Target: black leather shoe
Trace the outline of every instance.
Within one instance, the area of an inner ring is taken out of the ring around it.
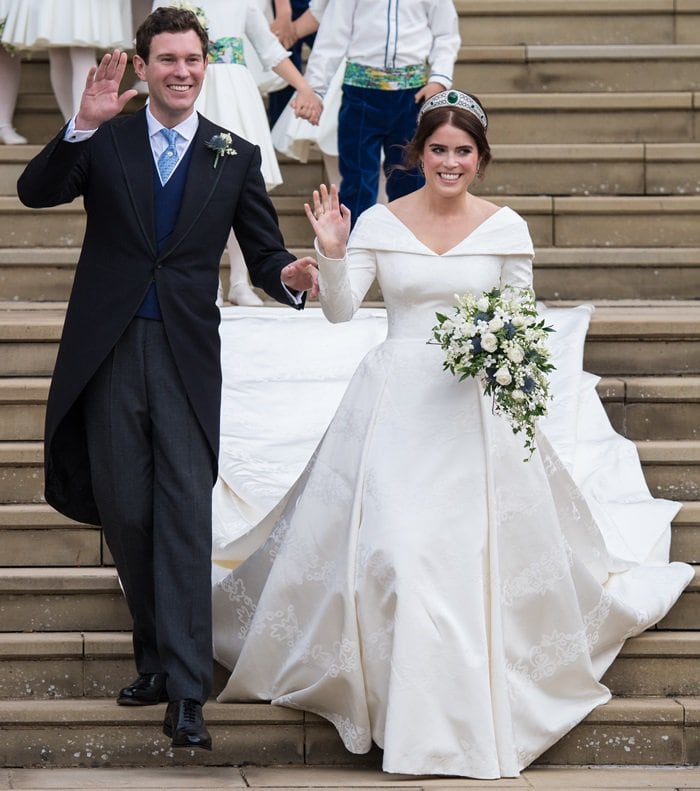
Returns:
[[[197,700],[185,699],[177,701],[170,702],[167,707],[163,727],[164,734],[172,739],[172,747],[199,748],[212,750],[212,740],[204,721],[201,704]]]
[[[168,700],[166,685],[167,674],[163,673],[142,674],[130,685],[121,690],[116,702],[120,705],[142,706],[154,705]]]

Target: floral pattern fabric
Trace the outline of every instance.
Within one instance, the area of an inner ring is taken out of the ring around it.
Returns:
[[[210,63],[237,64],[245,66],[246,64],[243,39],[239,37],[233,37],[229,36],[214,40],[210,40],[207,53],[208,61]]]
[[[345,65],[344,84],[357,87],[381,90],[397,90],[422,87],[426,84],[428,72],[426,64],[418,64],[385,70],[350,62]]]

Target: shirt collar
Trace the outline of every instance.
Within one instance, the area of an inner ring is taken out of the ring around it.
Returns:
[[[189,143],[194,136],[198,128],[199,122],[199,118],[197,112],[193,111],[189,117],[172,128]],[[154,117],[148,105],[146,105],[146,113],[149,137],[152,138],[159,133],[161,129],[166,127]]]

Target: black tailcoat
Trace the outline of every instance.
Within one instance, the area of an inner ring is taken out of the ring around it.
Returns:
[[[276,214],[261,177],[259,148],[232,134],[235,155],[222,156],[214,168],[214,152],[205,145],[214,135],[226,131],[200,116],[182,203],[176,225],[165,248],[158,254],[154,237],[153,161],[144,109],[131,115],[118,117],[100,127],[88,141],[73,144],[63,140],[63,131],[30,162],[18,182],[18,195],[24,204],[37,209],[67,203],[82,195],[87,215],[87,223],[49,395],[45,431],[45,499],[59,511],[78,521],[101,524],[92,491],[80,400],[82,391],[134,316],[150,284],[155,279],[166,333],[191,403],[212,450],[212,482],[216,476],[219,436],[221,386],[219,312],[215,304],[220,260],[232,226],[243,251],[254,284],[282,303],[293,304],[280,282],[281,269],[295,258],[285,249]]]

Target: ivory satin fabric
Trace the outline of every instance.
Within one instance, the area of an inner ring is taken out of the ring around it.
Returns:
[[[551,414],[539,424],[537,453],[526,463],[522,441],[492,409],[474,380],[459,382],[442,368],[442,350],[428,343],[437,310],[448,311],[456,293],[530,281],[532,247],[525,223],[507,207],[499,210],[451,251],[436,257],[381,204],[359,218],[347,262],[320,261],[325,312],[336,320],[350,317],[376,274],[388,310],[360,310],[349,324],[328,325],[313,307],[296,316],[281,310],[223,312],[224,412],[220,479],[215,490],[214,642],[216,658],[233,671],[220,701],[264,700],[317,713],[332,722],[350,752],[365,753],[374,742],[383,748],[383,769],[395,773],[459,775],[480,778],[513,777],[610,695],[599,680],[627,638],[648,628],[667,612],[693,575],[689,565],[668,562],[670,523],[679,505],[650,497],[634,444],[614,433],[595,391],[596,378],[582,371],[582,351],[592,308],[542,309],[546,320],[558,329],[551,339],[555,365]]]

